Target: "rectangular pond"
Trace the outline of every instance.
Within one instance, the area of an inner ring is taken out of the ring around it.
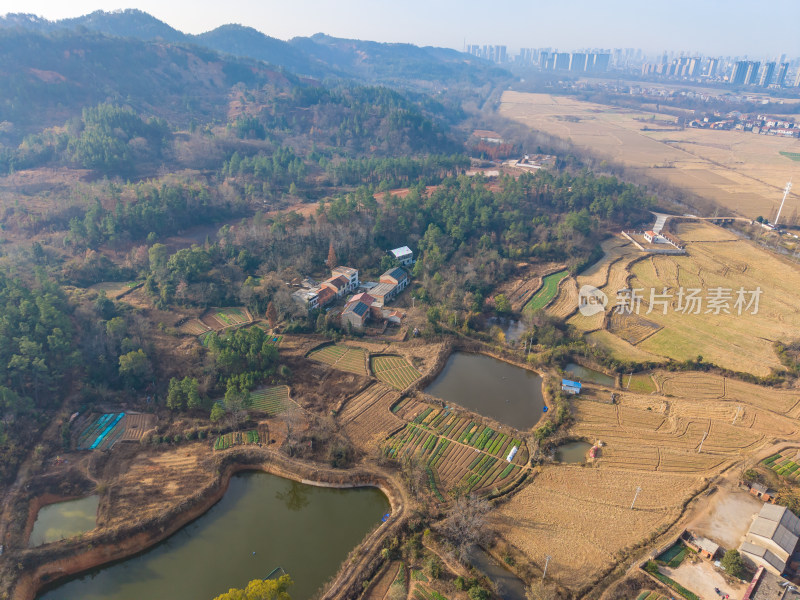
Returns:
[[[536,373],[488,356],[462,352],[456,352],[451,355],[439,376],[425,389],[426,393],[521,430],[529,429],[537,423],[543,414],[544,401],[542,390],[542,377]]]
[[[293,600],[308,600],[340,567],[347,555],[381,520],[390,509],[387,498],[376,488],[340,489],[313,487],[261,472],[248,472],[234,476],[224,497],[205,514],[164,541],[136,556],[89,572],[40,595],[40,600],[134,600],[164,598],[175,600],[211,599],[233,587],[244,588],[250,580],[265,577],[277,567],[282,567],[296,583],[289,590]]]
[[[29,546],[33,547],[71,537],[87,532],[95,528],[99,497],[95,495],[89,497],[46,505],[40,508],[29,539]]]
[[[593,369],[591,369],[575,363],[568,363],[564,369],[572,378],[580,382],[588,382],[609,387],[616,387],[616,378]]]

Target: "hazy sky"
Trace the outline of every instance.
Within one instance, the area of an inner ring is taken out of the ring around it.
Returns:
[[[53,19],[78,16],[99,9],[138,8],[187,33],[200,33],[225,23],[236,22],[251,26],[271,36],[283,39],[322,32],[341,37],[444,46],[461,49],[464,43],[505,44],[511,49],[522,47],[553,47],[563,51],[587,47],[640,47],[648,51],[675,50],[697,51],[708,54],[768,56],[786,53],[791,57],[800,56],[800,37],[797,33],[797,24],[800,20],[800,0],[660,0],[525,0],[501,3],[484,0],[261,0],[174,2],[170,0],[0,0],[0,12],[27,12]]]

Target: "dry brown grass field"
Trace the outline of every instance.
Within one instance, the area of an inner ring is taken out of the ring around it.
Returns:
[[[578,287],[587,284],[599,286],[609,298],[607,313],[612,313],[620,289],[635,288],[643,298],[638,315],[627,319],[613,318],[605,325],[603,313],[587,317],[577,313],[567,321],[580,330],[592,333],[587,339],[606,348],[619,357],[632,360],[651,360],[658,357],[685,360],[702,356],[704,360],[729,369],[765,376],[781,365],[773,348],[774,341],[789,341],[800,328],[800,310],[796,298],[800,283],[800,271],[795,264],[717,226],[702,221],[679,221],[676,226],[677,235],[686,242],[687,255],[645,255],[629,245],[606,244],[611,251],[599,262],[577,278]],[[698,314],[693,310],[683,311],[677,293],[681,289],[700,289],[703,301]],[[710,310],[707,300],[710,291],[718,288],[728,291],[727,312]],[[744,305],[740,314],[736,304],[736,292],[741,289],[746,291],[745,301],[750,302],[749,292],[760,289],[757,311]],[[665,313],[662,305],[650,304],[650,289],[660,294],[666,286],[671,296]],[[559,305],[569,300],[559,296],[553,305]],[[607,326],[609,331],[597,331]]]
[[[584,468],[572,466],[548,467],[528,485],[500,507],[492,516],[490,521],[500,534],[517,547],[540,568],[544,566],[546,554],[552,557],[548,567],[548,576],[553,575],[561,584],[573,589],[586,585],[614,560],[618,552],[646,539],[660,527],[668,525],[679,515],[683,501],[702,484],[702,478],[695,476],[655,472]],[[634,511],[629,508],[637,486],[642,486]]]
[[[773,218],[781,199],[783,187],[796,171],[796,164],[779,152],[800,152],[800,140],[757,135],[749,132],[690,129],[671,131],[642,131],[646,124],[636,119],[653,117],[654,113],[590,103],[566,97],[505,91],[499,113],[536,129],[566,140],[596,156],[610,159],[647,176],[686,190],[743,216],[754,218],[759,215]],[[796,195],[792,195],[793,203],[787,205],[790,214],[800,206]],[[670,118],[658,114],[657,119]]]

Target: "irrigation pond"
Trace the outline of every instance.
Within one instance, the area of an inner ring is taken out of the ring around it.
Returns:
[[[67,538],[73,537],[89,531],[95,528],[99,497],[95,495],[84,498],[55,503],[43,506],[39,511],[29,539],[29,546],[33,547]]]
[[[580,464],[586,462],[587,454],[593,445],[583,441],[575,441],[573,442],[568,442],[557,447],[554,454],[554,459],[558,462],[566,464]]]
[[[609,387],[616,387],[616,379],[613,377],[599,371],[585,367],[575,363],[568,363],[564,369],[570,377],[581,382],[588,382]]]
[[[260,472],[246,472],[234,476],[224,497],[204,515],[159,544],[134,557],[93,571],[71,580],[39,596],[40,600],[138,600],[144,598],[168,598],[172,600],[210,599],[234,587],[243,588],[251,579],[264,578],[277,567],[283,568],[296,582],[289,591],[295,600],[308,600],[338,569],[348,554],[381,520],[390,509],[388,499],[376,488],[363,488],[343,490],[310,486]]]
[[[538,422],[543,413],[544,402],[542,390],[542,377],[536,373],[488,356],[462,352],[456,352],[450,356],[444,368],[437,378],[425,389],[425,393],[459,405],[465,408],[509,426],[522,430],[531,428]]]

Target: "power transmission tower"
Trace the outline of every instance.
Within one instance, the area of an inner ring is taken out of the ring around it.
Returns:
[[[637,486],[635,494],[630,508],[633,509],[636,501],[640,492],[642,491],[642,487],[641,486]]]
[[[708,431],[707,431],[705,432],[704,432],[700,445],[697,452],[700,453],[702,449],[703,444],[708,435]]]
[[[548,566],[552,556],[548,555],[546,557],[546,562],[543,573],[542,580],[544,580],[546,576]]]
[[[791,179],[787,184],[785,188],[783,198],[777,214],[775,220],[774,227],[777,228],[780,215],[784,205],[786,199],[792,188],[792,184]]]

